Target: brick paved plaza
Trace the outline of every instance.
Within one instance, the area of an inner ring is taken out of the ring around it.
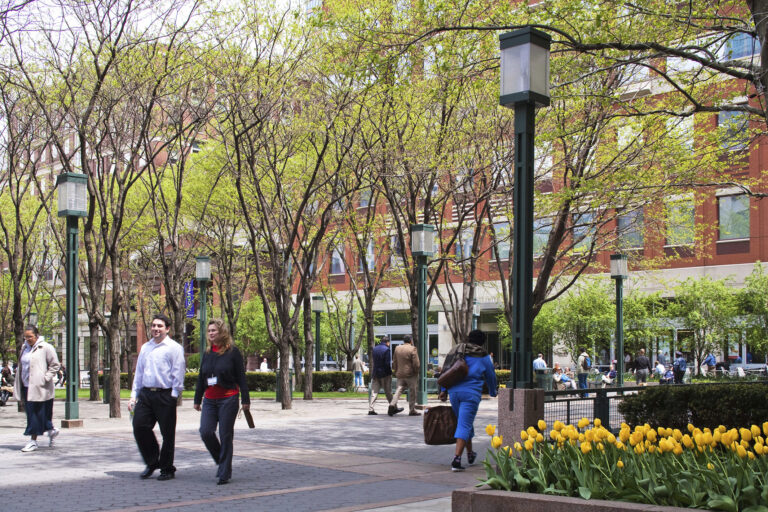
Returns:
[[[30,511],[65,510],[73,512],[101,510],[256,511],[346,511],[377,510],[381,511],[450,511],[450,493],[454,489],[473,485],[483,472],[480,462],[463,473],[452,473],[449,469],[453,446],[428,446],[423,443],[422,417],[387,416],[385,403],[378,404],[379,416],[367,416],[367,404],[362,400],[295,400],[293,410],[283,412],[275,401],[254,400],[252,406],[257,428],[249,430],[243,418],[237,420],[235,435],[235,456],[232,481],[226,486],[216,486],[216,468],[197,433],[199,415],[188,398],[179,410],[175,459],[176,479],[170,481],[142,480],[137,477],[144,467],[135,444],[127,411],[122,419],[109,419],[106,404],[80,401],[80,415],[86,425],[82,429],[62,430],[54,448],[48,448],[45,437],[38,452],[23,453],[19,450],[29,438],[23,436],[24,414],[16,411],[16,402],[0,409],[0,448],[2,455],[0,498],[4,511]],[[475,450],[483,456],[488,448],[488,438],[482,430],[487,423],[496,423],[496,400],[483,400],[475,425],[477,433]],[[63,402],[56,401],[53,419],[58,426],[63,415]]]

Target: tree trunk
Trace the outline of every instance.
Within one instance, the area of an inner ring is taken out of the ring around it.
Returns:
[[[304,400],[313,400],[313,378],[315,355],[314,338],[317,334],[312,332],[312,314],[310,306],[309,294],[307,294],[307,298],[304,302],[303,319],[305,349],[304,382],[303,381]]]
[[[89,358],[90,395],[88,400],[92,401],[96,401],[100,400],[98,373],[99,369],[99,329],[98,324],[89,322],[89,332],[90,336],[89,349],[90,353]]]
[[[292,409],[292,397],[290,393],[290,356],[291,354],[290,345],[287,340],[283,339],[279,348],[280,358],[279,364],[280,372],[280,378],[279,383],[281,394],[281,406],[283,410]]]
[[[121,346],[119,333],[117,322],[113,322],[111,318],[107,328],[108,332],[107,343],[109,343],[109,365],[110,369],[109,382],[105,382],[105,387],[109,385],[110,393],[109,412],[110,418],[121,418],[120,378],[121,369]]]

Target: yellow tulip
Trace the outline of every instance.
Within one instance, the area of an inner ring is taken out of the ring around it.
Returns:
[[[674,429],[673,434],[673,438],[674,436],[675,440],[679,441],[681,440],[683,436],[682,432],[678,429]]]
[[[612,433],[611,435],[610,431],[606,437],[606,439],[610,444],[614,444],[616,440],[616,438]]]
[[[494,449],[498,449],[502,444],[503,441],[502,436],[494,436],[492,439],[491,444]]]
[[[535,427],[531,426],[526,429],[529,437],[534,438],[535,438],[536,434],[538,433]]]
[[[624,464],[622,460],[620,459],[619,459],[616,464],[619,469],[620,467],[620,469],[624,467]]]
[[[689,423],[687,426],[687,430],[690,432],[693,432],[694,428],[694,426],[693,425]]]
[[[602,442],[598,442],[597,445],[598,450],[600,451],[604,451],[604,444]]]
[[[543,435],[540,433],[538,433],[535,438],[535,441],[538,443],[542,443],[544,440]]]
[[[736,450],[739,457],[741,458],[745,458],[747,453],[745,448],[743,446],[739,445],[738,445]]]
[[[752,425],[750,428],[752,436],[755,439],[759,437],[761,433],[760,428],[756,425]]]
[[[755,459],[755,455],[752,451],[748,451],[750,452],[747,452],[748,457],[750,460],[754,460]]]
[[[578,423],[578,428],[582,429],[589,425],[590,423],[590,421],[585,417],[581,419],[580,419]]]
[[[595,427],[599,427],[601,426],[601,422],[600,418],[596,418],[593,423]]]
[[[652,454],[653,453],[654,453],[657,447],[655,446],[657,445],[651,445],[647,447],[648,452]]]
[[[565,426],[560,420],[556,420],[553,425],[553,429],[557,431],[561,431],[564,427]]]
[[[682,442],[685,447],[689,449],[693,447],[693,441],[690,436],[687,434],[682,437]]]
[[[621,441],[617,441],[615,445],[617,449],[624,450],[626,449],[626,447]]]
[[[592,430],[587,430],[584,435],[587,441],[591,442],[595,440],[595,432]]]
[[[496,429],[496,428],[494,425],[490,424],[486,426],[485,430],[488,436],[494,436]]]
[[[672,450],[675,455],[679,455],[682,454],[683,450],[682,446],[678,444],[674,446],[673,450]]]
[[[720,442],[722,438],[722,434],[719,429],[714,432],[713,439],[713,441],[717,443],[719,443]]]
[[[741,436],[742,440],[746,441],[748,442],[752,440],[752,434],[750,430],[745,428],[740,428],[739,432]]]
[[[655,442],[657,437],[656,435],[656,431],[652,430],[648,430],[648,431],[646,434],[647,439],[652,443],[654,443]]]
[[[762,424],[762,429],[763,433],[767,438],[768,436],[768,421],[767,421]]]
[[[707,466],[707,468],[711,470],[714,469],[714,465],[712,463],[708,463]]]
[[[524,430],[522,430],[520,436],[522,441],[526,441],[528,438],[529,437],[527,432]]]
[[[542,431],[546,430],[547,426],[546,422],[543,420],[539,420],[538,423],[538,428],[541,432]]]
[[[591,443],[587,441],[586,441],[581,444],[580,448],[583,454],[586,454],[590,452],[592,448]]]
[[[519,442],[515,442],[514,447],[518,452],[522,451],[523,447],[522,446]]]
[[[533,448],[533,441],[530,439],[529,439],[525,441],[524,446],[527,451],[531,451]]]
[[[621,429],[619,434],[619,438],[622,442],[626,443],[629,439],[630,437],[630,433],[629,429]]]

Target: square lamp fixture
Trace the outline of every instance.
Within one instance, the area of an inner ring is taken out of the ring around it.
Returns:
[[[196,280],[201,281],[205,281],[210,280],[211,276],[211,270],[210,257],[206,256],[197,256],[196,259]]]
[[[321,313],[325,311],[325,299],[323,295],[316,295],[311,297],[311,310],[316,313]]]
[[[58,216],[79,217],[83,217],[87,216],[87,175],[78,173],[63,173],[57,176],[58,202]]]
[[[414,257],[423,256],[431,257],[434,253],[435,227],[430,224],[415,224],[411,226],[411,252]]]
[[[610,271],[612,279],[626,279],[628,276],[628,267],[627,256],[623,254],[612,254],[610,257]]]
[[[550,55],[551,35],[528,26],[519,30],[503,34],[499,37],[501,56],[500,62],[501,78],[500,106],[513,107],[515,103],[524,102],[532,102],[539,106],[548,106],[550,102],[549,86],[550,82]]]

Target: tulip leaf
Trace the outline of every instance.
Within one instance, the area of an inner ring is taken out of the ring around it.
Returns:
[[[578,487],[578,492],[581,498],[588,500],[591,498],[592,494],[591,490],[589,488],[582,486]]]
[[[741,511],[743,512],[768,512],[768,507],[761,505],[756,505],[745,508]]]
[[[728,512],[738,512],[738,508],[735,503],[730,497],[722,495],[714,495],[714,497],[707,502],[707,507],[714,510],[722,510]]]

